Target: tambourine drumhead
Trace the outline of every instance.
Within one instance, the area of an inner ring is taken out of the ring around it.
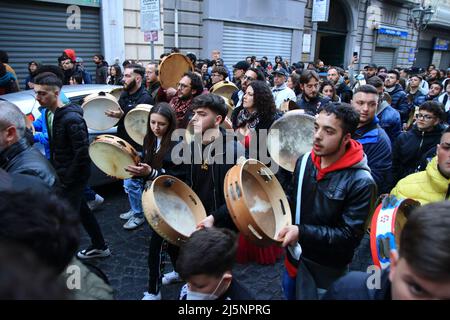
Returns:
[[[289,205],[285,194],[280,184],[272,172],[263,164],[257,160],[249,159],[243,163],[236,165],[229,170],[225,178],[224,189],[228,209],[234,222],[242,234],[259,246],[267,246],[273,244],[281,245],[281,241],[277,240],[280,230],[286,226],[291,224],[291,214]]]
[[[186,72],[195,70],[191,62],[187,57],[182,54],[178,53],[173,53],[163,60],[159,68],[159,77],[162,89],[167,89],[171,87],[176,88],[178,83]]]
[[[147,131],[148,122],[148,118],[150,111],[153,106],[146,104],[140,104],[128,112],[124,119],[124,125],[127,133],[137,144],[142,145]]]
[[[303,154],[311,150],[313,144],[314,126],[314,117],[303,113],[301,110],[294,110],[286,113],[280,118],[273,123],[268,134],[267,143],[268,150],[272,159],[283,168],[291,172],[295,171],[295,165],[299,157]]]
[[[117,111],[121,109],[115,97],[108,93],[96,93],[85,97],[82,106],[85,120],[88,128],[96,130],[106,130],[111,128],[115,126],[120,120],[117,118],[108,117],[105,113],[108,110],[112,110]]]
[[[112,94],[116,99],[118,101],[120,97],[123,90],[123,88],[117,88],[110,91],[111,96]]]
[[[124,169],[129,165],[136,165],[140,162],[139,157],[135,149],[127,142],[119,137],[107,135],[100,135],[93,141],[89,147],[89,153],[90,157],[96,166],[102,171],[108,175],[120,179],[127,179],[133,176]]]
[[[145,217],[154,230],[162,237],[169,242],[175,245],[180,245],[196,230],[197,226],[202,220],[206,218],[206,212],[198,196],[184,183],[180,180],[174,177],[166,175],[162,175],[153,181],[150,188],[145,190],[142,197],[143,208]]]
[[[224,97],[230,100],[234,92],[239,90],[239,88],[233,83],[225,80],[217,83],[211,87],[210,92]]]
[[[397,201],[395,205],[383,208],[382,202],[376,209],[372,218],[370,234],[370,244],[372,257],[374,264],[384,269],[390,265],[390,253],[392,249],[399,249],[399,243],[402,230],[412,209],[420,205],[420,203],[411,199],[403,199]]]

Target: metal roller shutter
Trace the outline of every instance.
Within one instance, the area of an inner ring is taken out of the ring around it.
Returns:
[[[292,30],[280,28],[269,27],[232,23],[224,23],[223,36],[223,58],[226,65],[231,66],[240,60],[244,60],[246,56],[250,56],[255,55],[258,59],[263,56],[267,56],[269,60],[273,62],[275,56],[279,55],[290,61],[292,42]]]
[[[430,49],[426,49],[420,48],[418,52],[417,51],[416,61],[414,64],[415,66],[420,67],[426,69],[431,62],[432,58],[432,53],[434,52]]]
[[[73,48],[78,56],[83,58],[85,66],[95,82],[95,65],[92,60],[94,54],[101,53],[100,10],[94,7],[81,7],[81,30],[68,30],[66,23],[67,19],[70,15],[66,13],[67,5],[51,3],[18,0],[12,1],[0,0],[0,18],[3,22],[0,26],[0,49],[8,52],[10,65],[15,69],[22,89],[24,89],[24,82],[28,74],[28,62],[35,60],[45,64],[57,64],[57,59],[65,48]]]
[[[450,52],[448,51],[444,52],[442,52],[442,54],[440,62],[439,68],[445,70],[450,67]]]
[[[376,48],[375,52],[372,59],[372,63],[374,63],[378,66],[383,66],[387,68],[388,70],[394,68],[395,49],[380,48]]]

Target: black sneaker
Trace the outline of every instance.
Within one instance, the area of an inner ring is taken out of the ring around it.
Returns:
[[[86,249],[82,250],[77,253],[77,257],[81,259],[89,259],[94,258],[107,257],[111,255],[109,248],[105,246],[105,248],[101,249],[96,249],[91,246]]]

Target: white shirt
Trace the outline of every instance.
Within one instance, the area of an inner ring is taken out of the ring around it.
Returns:
[[[291,89],[287,87],[284,87],[286,88],[280,90],[279,88],[275,87],[272,90],[273,98],[274,96],[275,104],[277,109],[281,109],[280,108],[283,102],[290,100],[296,102],[296,97],[295,92]]]

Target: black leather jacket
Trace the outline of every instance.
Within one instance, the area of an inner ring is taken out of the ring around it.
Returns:
[[[88,150],[89,146],[88,131],[83,115],[83,111],[80,106],[74,104],[70,104],[61,108],[57,108],[54,115],[53,126],[53,134],[49,135],[49,139],[51,154],[51,162],[55,169],[62,184],[67,188],[74,186],[85,186],[89,178],[91,164]]]
[[[10,174],[21,174],[33,176],[40,178],[46,185],[53,189],[56,189],[58,185],[58,178],[54,169],[46,158],[37,150],[31,147],[27,142],[25,138],[23,138],[0,153],[0,167]]]
[[[365,222],[375,200],[376,192],[376,185],[371,175],[365,155],[360,162],[349,168],[327,173],[323,179],[317,181],[317,169],[314,165],[310,156],[307,161],[303,183],[300,221],[299,230],[299,242],[302,248],[303,256],[315,262],[328,267],[340,268],[344,267],[351,262],[355,249],[359,244],[363,235]],[[288,196],[291,206],[293,225],[295,222],[295,211],[297,199],[297,189],[302,156],[297,162],[292,182],[288,188]]]

